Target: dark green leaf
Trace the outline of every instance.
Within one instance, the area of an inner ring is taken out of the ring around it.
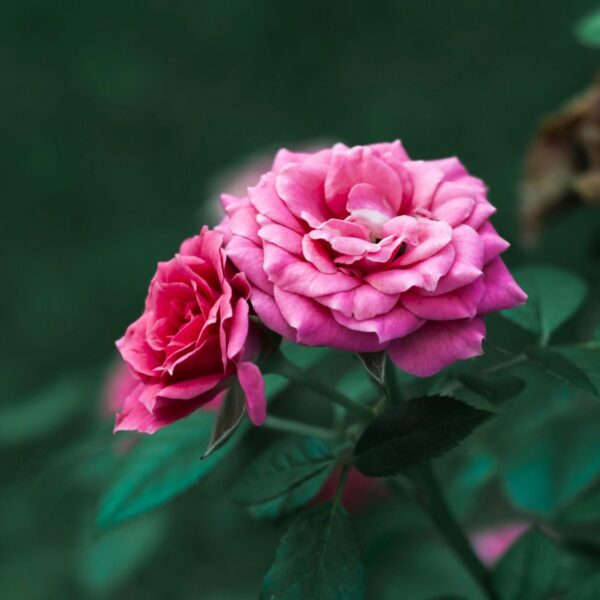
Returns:
[[[365,592],[363,566],[361,562],[357,536],[349,516],[342,507],[331,502],[317,507],[296,519],[282,538],[273,564],[264,579],[261,595],[261,600],[363,600]]]
[[[533,528],[519,538],[502,558],[493,573],[493,582],[496,589],[501,595],[502,600],[548,600],[552,592],[558,558],[558,549],[554,542],[536,528]]]
[[[598,600],[600,597],[600,573],[592,577],[568,593],[564,598],[564,600]]]
[[[594,523],[600,523],[600,482],[590,488],[580,495],[576,497],[559,511],[554,520],[560,525],[582,525]]]
[[[389,409],[368,426],[357,443],[354,453],[354,463],[358,470],[369,476],[389,476],[439,456],[452,448],[494,414],[493,413],[477,409],[457,399],[443,396],[431,396],[414,399]]]
[[[538,335],[545,340],[549,338],[552,332],[556,329],[578,310],[584,299],[586,292],[586,285],[580,278],[568,272],[548,267],[528,267],[518,270],[514,273],[517,280],[529,296],[527,302],[522,306],[503,312],[502,315],[527,330]]]
[[[596,397],[600,399],[600,345],[593,343],[585,345],[559,347],[551,349],[527,349],[527,354],[532,361],[549,373],[570,385]]]
[[[320,440],[311,437],[289,436],[276,442],[251,463],[237,481],[232,490],[232,499],[242,505],[249,506],[267,502],[287,493],[311,478],[316,476],[333,466],[334,458],[330,449]]]
[[[382,352],[357,353],[357,355],[370,376],[380,385],[384,386],[385,376],[385,367],[387,355],[385,351],[380,351]]]
[[[333,467],[329,467],[278,497],[272,500],[259,504],[248,507],[251,514],[257,518],[275,520],[294,512],[312,500],[318,493],[331,475]]]
[[[510,375],[492,375],[480,376],[472,374],[462,374],[457,377],[465,387],[494,404],[499,404],[519,394],[526,386],[525,382],[520,378]]]
[[[600,47],[600,9],[597,9],[580,21],[576,26],[575,33],[580,42],[591,47]]]
[[[207,457],[224,444],[233,434],[241,422],[246,412],[245,397],[239,385],[235,384],[229,390],[222,402],[214,424],[208,446],[204,453],[203,458]]]
[[[98,527],[103,528],[110,527],[165,503],[195,484],[211,472],[236,444],[230,443],[220,451],[203,460],[201,458],[210,438],[214,416],[206,412],[199,411],[185,419],[161,430],[152,436],[143,436],[125,458],[118,472],[101,499],[98,517]]]

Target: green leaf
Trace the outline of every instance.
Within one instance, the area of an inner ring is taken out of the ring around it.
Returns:
[[[89,401],[89,395],[93,388],[83,380],[71,378],[65,378],[57,381],[45,389],[28,398],[23,398],[18,402],[3,407],[0,411],[0,445],[25,443],[48,434],[62,426],[77,414]]]
[[[600,597],[600,574],[598,574],[593,576],[564,596],[564,600],[598,600]]]
[[[158,547],[166,531],[166,521],[163,514],[153,514],[141,519],[127,523],[100,535],[86,544],[81,555],[80,570],[80,576],[83,584],[91,592],[105,592],[126,580],[139,566],[145,562]]]
[[[558,525],[582,525],[596,523],[600,523],[600,482],[574,498],[558,512],[554,520]]]
[[[231,496],[234,501],[245,506],[260,504],[274,499],[287,493],[303,483],[330,468],[334,463],[334,457],[328,447],[321,440],[311,437],[289,436],[276,442],[251,463],[234,485]]]
[[[307,599],[322,600],[362,600],[365,595],[365,588],[363,567],[360,558],[357,536],[349,516],[339,504],[330,502],[316,507],[294,521],[283,537],[278,548],[274,562],[264,579],[261,594],[261,600],[303,600]]]
[[[576,312],[583,302],[587,289],[585,283],[578,277],[568,272],[548,267],[528,267],[515,271],[515,277],[521,286],[529,296],[527,302],[522,306],[503,312],[503,316],[525,329],[539,336],[544,340],[549,339],[551,333]]]
[[[572,386],[600,399],[600,345],[595,343],[585,344],[586,345],[558,347],[550,349],[528,349],[527,354],[532,361],[550,374]]]
[[[502,600],[548,600],[552,592],[558,558],[558,549],[554,542],[536,528],[533,528],[519,538],[502,558],[496,567],[492,575],[495,588],[500,593]]]
[[[214,416],[207,412],[199,411],[185,419],[158,431],[152,436],[143,436],[132,450],[125,457],[118,472],[101,499],[97,521],[100,528],[108,528],[165,503],[206,477],[214,468],[235,446],[234,440],[216,453],[203,460],[200,459],[210,439]],[[237,434],[238,442],[241,436]]]
[[[381,386],[383,386],[385,381],[385,368],[387,355],[385,351],[379,352],[357,353],[357,355],[364,367],[372,378]]]
[[[510,375],[490,375],[482,376],[471,374],[462,374],[458,376],[458,380],[468,389],[491,402],[493,404],[499,404],[519,394],[526,386],[525,382],[520,378]]]
[[[229,440],[241,422],[246,413],[245,397],[240,385],[235,383],[228,391],[222,402],[215,420],[209,443],[202,458],[207,457]]]
[[[439,456],[452,448],[494,414],[492,412],[476,409],[458,399],[442,396],[429,396],[415,399],[393,407],[381,415],[366,428],[356,446],[354,453],[354,464],[359,471],[370,476],[389,476]]]
[[[309,503],[319,492],[332,473],[333,467],[329,467],[320,472],[287,492],[270,501],[254,505],[248,507],[249,512],[256,518],[274,520],[279,519],[293,512]]]
[[[600,9],[596,9],[596,10],[584,18],[576,25],[575,32],[576,36],[581,43],[593,47],[600,47]]]

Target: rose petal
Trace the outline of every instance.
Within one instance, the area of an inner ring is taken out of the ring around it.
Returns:
[[[246,405],[249,418],[254,425],[260,425],[265,421],[266,415],[266,407],[265,384],[261,373],[259,369],[254,363],[248,362],[244,362],[238,365],[237,373],[240,384],[246,396]]]
[[[525,303],[527,299],[527,295],[517,284],[504,263],[500,258],[496,258],[487,264],[484,270],[483,280],[485,287],[485,293],[479,307],[479,313],[482,314],[508,309]]]

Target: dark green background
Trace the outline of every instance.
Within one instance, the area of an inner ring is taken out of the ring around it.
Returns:
[[[513,265],[525,260],[517,240],[516,191],[525,148],[540,117],[589,84],[599,63],[600,53],[579,45],[572,34],[574,23],[596,4],[592,0],[572,1],[497,0],[284,2],[280,0],[235,1],[61,2],[6,0],[0,9],[0,58],[1,146],[0,174],[2,273],[2,404],[15,406],[60,377],[106,365],[114,355],[113,342],[141,309],[147,285],[157,261],[171,256],[182,239],[200,229],[214,175],[257,152],[285,145],[291,148],[319,139],[358,144],[401,138],[413,158],[431,158],[455,154],[491,187],[491,199],[500,209],[494,220],[501,233],[517,246],[507,254]],[[35,472],[46,456],[68,446],[72,428],[38,442],[1,447],[2,474],[13,495],[5,504],[6,530],[21,544],[5,550],[28,573],[29,553],[49,542],[50,554],[87,534],[64,505],[60,515],[40,511],[39,488],[17,488],[24,462]],[[579,232],[599,217],[583,210],[551,229],[536,256],[587,271],[590,265],[579,265],[570,244],[589,243]],[[218,569],[226,569],[227,545],[239,533],[230,531],[215,560],[195,546],[195,532],[186,533],[189,546],[169,549],[178,556],[164,568],[179,577],[195,572],[191,555]],[[77,558],[66,550],[59,567],[42,556],[54,585],[45,597],[81,597],[81,590],[65,574]],[[18,523],[34,523],[51,519],[52,528],[41,536],[21,534]],[[251,580],[258,580],[271,555],[273,540],[267,537],[266,559],[245,566]],[[60,488],[58,505],[73,492],[59,470],[53,477]],[[95,394],[87,396],[85,428],[97,413]],[[250,536],[266,535],[260,527],[244,522]],[[247,538],[239,556],[256,551]],[[166,586],[177,597],[189,597],[174,584]],[[130,583],[128,595],[143,589]],[[185,529],[183,514],[177,523]]]

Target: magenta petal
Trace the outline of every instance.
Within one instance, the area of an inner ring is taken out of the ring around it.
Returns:
[[[221,372],[216,374],[209,375],[193,379],[171,384],[161,389],[157,395],[161,398],[164,398],[183,401],[197,398],[214,388],[224,380],[224,376]]]
[[[397,303],[398,295],[391,295],[385,294],[377,290],[368,284],[364,284],[356,289],[327,296],[316,298],[320,303],[349,317],[359,320],[369,319],[390,311]]]
[[[160,362],[146,340],[146,330],[147,318],[144,314],[127,328],[125,335],[115,343],[125,362],[129,363],[134,370],[141,375],[152,376],[155,368],[159,365]]]
[[[305,235],[302,240],[302,249],[304,257],[320,271],[323,273],[337,273],[338,268],[324,249],[319,241],[313,239],[307,235]]]
[[[284,291],[275,287],[275,299],[285,319],[296,331],[296,341],[307,346],[329,346],[340,349],[358,352],[367,352],[378,351],[382,347],[374,334],[351,330],[339,324],[333,317],[330,310],[322,306],[312,299]]]
[[[281,225],[270,222],[261,225],[258,235],[262,240],[272,243],[293,254],[300,256],[302,255],[302,241],[303,237],[294,231]]]
[[[310,264],[294,256],[273,244],[266,243],[264,247],[264,269],[269,278],[277,287],[293,293],[301,294],[311,297],[325,295],[355,288],[361,283],[358,279],[340,272],[333,274],[323,273]]]
[[[483,261],[485,265],[509,248],[510,244],[500,236],[490,222],[486,222],[478,229],[478,234],[483,244],[484,250],[484,257]]]
[[[412,313],[418,317],[429,320],[440,321],[471,318],[478,314],[478,308],[485,292],[485,286],[482,280],[478,279],[472,283],[446,294],[434,296],[425,296],[414,291],[410,291],[401,296],[401,303]]]
[[[485,324],[483,318],[477,317],[472,320],[463,320],[444,322],[429,322],[414,333],[404,338],[395,340],[388,346],[387,350],[394,363],[401,369],[410,374],[421,377],[431,376],[458,360],[464,360],[481,354],[483,341],[485,337]]]
[[[430,209],[431,203],[437,189],[444,178],[444,172],[440,169],[431,165],[430,161],[409,161],[404,164],[404,168],[409,172],[413,185],[413,190],[411,206],[412,211],[419,209]]]
[[[140,401],[140,397],[146,390],[147,386],[140,382],[130,393],[125,399],[121,412],[117,413],[114,431],[138,431],[144,433],[153,433],[158,429],[168,424],[168,422],[162,422],[153,415],[143,402]],[[154,386],[154,393],[159,392],[160,386]]]
[[[254,288],[251,295],[251,304],[257,314],[265,326],[286,338],[296,341],[296,332],[284,318],[273,296],[262,292],[259,288]]]
[[[262,247],[258,246],[249,240],[239,236],[233,236],[227,246],[227,255],[239,270],[246,275],[250,283],[268,293],[272,293],[272,284],[269,280],[263,268],[264,253]]]
[[[479,313],[482,314],[503,310],[515,307],[525,303],[527,299],[527,294],[519,287],[503,262],[500,258],[494,258],[484,269],[483,281],[485,285],[485,294],[479,307]]]
[[[246,396],[246,405],[248,414],[251,421],[254,425],[260,425],[266,420],[266,408],[265,385],[262,375],[258,367],[254,363],[248,362],[244,362],[238,365],[237,373],[240,384]]]
[[[425,322],[401,306],[397,307],[386,313],[373,318],[360,321],[347,317],[341,313],[334,312],[333,314],[337,322],[354,331],[359,331],[367,333],[375,333],[380,343],[385,344],[390,341],[410,334],[417,330]]]
[[[232,359],[242,352],[248,335],[249,323],[249,309],[247,301],[243,299],[239,299],[234,308],[229,330],[227,346],[227,358]]]
[[[394,266],[403,266],[410,265],[424,260],[432,256],[451,242],[453,235],[453,231],[449,224],[440,221],[436,221],[426,218],[418,219],[418,238],[416,246],[410,248],[404,255],[394,262]]]

